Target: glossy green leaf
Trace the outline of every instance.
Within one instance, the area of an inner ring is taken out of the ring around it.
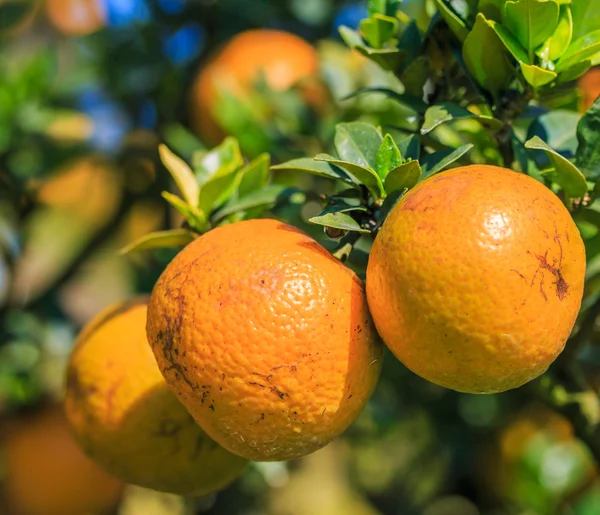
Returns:
[[[270,158],[269,154],[262,154],[256,158],[241,169],[242,178],[238,190],[238,194],[241,198],[258,189],[265,187],[268,182],[269,176]]]
[[[204,232],[207,227],[207,215],[197,207],[186,202],[179,197],[168,192],[165,191],[160,194],[168,203],[184,216],[190,227],[199,232]]]
[[[465,40],[462,51],[466,67],[478,83],[496,97],[507,87],[514,72],[509,62],[504,45],[486,18],[479,12],[473,28]]]
[[[536,52],[541,59],[548,61],[555,61],[562,57],[567,50],[572,40],[573,32],[573,22],[570,5],[560,5],[559,21],[554,32],[542,45]]]
[[[469,30],[465,21],[455,12],[450,3],[446,0],[435,0],[439,12],[442,17],[456,37],[463,43],[469,34]]]
[[[120,250],[120,254],[127,254],[132,252],[162,248],[182,247],[195,240],[194,233],[184,229],[175,229],[173,230],[161,231],[148,234],[142,237]]]
[[[505,4],[502,20],[503,24],[513,33],[521,44],[526,50],[529,57],[529,63],[533,63],[533,58],[535,50],[547,40],[554,32],[558,23],[560,9],[557,0],[508,0]]]
[[[242,177],[242,168],[224,167],[218,173],[212,176],[210,180],[203,184],[200,189],[199,200],[198,207],[205,213],[210,214],[214,209],[219,207],[229,200],[235,191],[240,185]]]
[[[596,180],[600,178],[600,99],[597,99],[590,109],[584,114],[579,123],[577,129],[577,138],[579,143],[576,156],[576,162],[579,169],[583,172],[585,176]]]
[[[440,172],[460,159],[475,146],[472,144],[466,144],[456,149],[452,149],[435,152],[426,156],[421,159],[421,164],[422,172],[421,181],[435,174]]]
[[[379,14],[390,16],[394,16],[398,10],[402,0],[368,0],[368,12],[369,16],[373,16]]]
[[[540,150],[546,153],[554,168],[553,180],[562,187],[562,188],[570,197],[575,198],[583,197],[587,193],[588,189],[586,180],[584,176],[576,166],[553,149],[537,136],[524,143],[526,148],[536,150]]]
[[[199,194],[199,186],[195,176],[190,167],[180,158],[171,152],[169,148],[161,144],[159,147],[159,153],[161,160],[173,178],[177,186],[184,198],[190,205],[197,206]]]
[[[499,23],[492,20],[488,20],[488,24],[492,27],[505,47],[518,62],[521,63],[532,64],[526,50],[517,39],[506,27]]]
[[[360,24],[360,30],[362,35],[371,47],[378,49],[382,48],[385,43],[392,37],[395,35],[398,29],[398,22],[397,18],[378,14],[372,15],[372,17],[362,20]]]
[[[416,135],[411,135],[396,141],[397,146],[400,152],[403,159],[419,160],[420,156],[421,148],[421,142],[419,136],[415,134]]]
[[[592,62],[589,60],[585,60],[559,73],[557,80],[557,83],[564,83],[573,81],[579,78],[587,72],[592,66]]]
[[[350,122],[348,123],[341,123],[336,126],[336,130],[334,141],[335,148],[340,160],[354,163],[360,166],[375,169],[376,165],[377,154],[383,140],[383,138],[377,128],[370,124],[362,122]]]
[[[387,193],[389,194],[399,190],[410,189],[416,185],[421,177],[422,171],[418,161],[410,161],[403,164],[390,171],[385,180],[384,185]]]
[[[591,58],[600,52],[600,30],[596,30],[573,42],[558,62],[556,68],[556,72],[562,72]]]
[[[478,11],[482,13],[487,19],[492,20],[499,22],[501,21],[502,15],[504,8],[505,0],[479,0],[478,5]]]
[[[520,63],[520,68],[525,79],[529,84],[535,88],[538,88],[549,84],[557,78],[557,73],[549,70],[544,69],[534,65],[529,65],[525,63]]]
[[[322,161],[316,161],[312,158],[299,158],[282,163],[271,167],[271,170],[278,171],[300,171],[326,178],[347,183],[349,184],[356,185],[357,181],[351,178],[348,174],[338,167]]]
[[[340,35],[347,45],[374,61],[386,70],[395,70],[407,57],[407,53],[395,48],[387,48],[377,49],[367,46],[358,32],[342,25],[339,30]]]
[[[229,202],[214,214],[212,219],[215,223],[223,219],[232,214],[252,209],[259,208],[269,209],[275,205],[278,201],[287,192],[291,192],[289,187],[281,185],[271,185],[259,190],[253,191],[245,196]]]
[[[463,119],[475,119],[487,126],[494,129],[499,129],[502,125],[501,121],[489,116],[475,114],[468,110],[458,105],[447,102],[430,107],[426,112],[423,125],[421,129],[421,134],[426,134],[443,124],[452,121]]]
[[[402,163],[402,156],[400,151],[393,139],[388,133],[384,138],[382,143],[378,151],[376,159],[376,165],[375,169],[379,177],[383,180],[387,176],[388,172]]]
[[[361,227],[358,222],[349,215],[342,212],[335,213],[328,213],[324,215],[320,215],[309,219],[309,222],[315,224],[347,231],[352,231],[366,234],[370,234],[370,231]]]
[[[373,168],[359,165],[354,162],[347,161],[338,159],[332,156],[325,154],[320,154],[315,157],[315,161],[324,161],[330,164],[340,167],[350,175],[354,177],[362,184],[364,184],[374,197],[375,198],[379,198],[384,195],[384,188],[381,180]]]
[[[366,88],[360,88],[344,97],[340,100],[348,100],[367,93],[375,93],[382,94],[391,99],[419,113],[424,113],[428,106],[421,98],[405,93],[399,93],[389,88],[377,87],[368,87]]]
[[[425,56],[419,56],[407,65],[400,76],[400,79],[405,88],[405,91],[412,96],[423,98],[425,85],[429,79],[430,70],[429,67],[429,59]]]
[[[600,29],[600,0],[575,0],[571,2],[571,7],[573,19],[573,26],[574,30],[573,35],[573,39],[578,39],[590,33]]]
[[[203,153],[201,158],[193,165],[197,180],[201,186],[210,180],[214,175],[225,175],[244,165],[244,160],[240,150],[238,141],[234,138],[228,137],[219,145],[207,153]]]

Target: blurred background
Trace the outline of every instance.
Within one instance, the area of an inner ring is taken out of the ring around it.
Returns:
[[[336,122],[363,119],[403,132],[414,130],[416,121],[406,109],[383,94],[350,95],[361,88],[406,90],[410,87],[345,47],[336,31],[341,24],[356,28],[366,13],[366,2],[311,0],[0,0],[0,515],[161,515],[165,514],[298,515],[425,515],[600,514],[600,479],[588,449],[575,438],[569,422],[533,399],[526,389],[493,396],[464,395],[439,388],[411,374],[393,358],[385,361],[383,377],[369,406],[343,437],[308,458],[288,463],[252,464],[238,481],[220,494],[191,501],[121,484],[85,458],[71,437],[60,407],[65,362],[79,328],[103,307],[149,290],[175,251],[158,250],[123,256],[117,250],[149,231],[178,227],[181,221],[160,197],[161,190],[174,190],[157,156],[160,141],[188,160],[196,149],[214,146],[227,134],[237,137],[248,159],[268,151],[275,162],[330,150]],[[273,180],[315,193],[273,208],[274,215],[300,226],[330,246],[322,230],[305,222],[319,211],[318,194],[331,186],[309,177],[278,173]],[[433,11],[430,0],[406,0],[401,7],[425,28]],[[206,84],[207,72],[234,77],[236,86],[225,95]],[[590,73],[583,102],[595,99],[600,78]],[[266,45],[264,33],[239,33],[258,28],[282,31]],[[364,272],[366,253],[357,251],[351,264],[359,273]],[[266,67],[258,80],[250,77],[261,64]]]

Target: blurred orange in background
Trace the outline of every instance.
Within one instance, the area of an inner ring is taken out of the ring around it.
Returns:
[[[274,91],[286,91],[301,81],[313,79],[317,76],[319,69],[318,55],[314,47],[296,35],[282,31],[261,29],[245,31],[237,35],[216,52],[198,74],[193,86],[192,97],[192,125],[208,145],[218,144],[225,134],[216,117],[216,112],[223,93],[229,93],[240,99],[248,99],[262,72],[267,85]],[[312,89],[308,94],[307,100],[315,99],[318,103],[318,94]]]
[[[595,101],[600,95],[600,67],[596,67],[591,69],[579,79],[579,85],[583,96],[582,101],[582,111],[585,111],[590,108]]]
[[[106,21],[106,17],[101,0],[45,0],[46,13],[51,23],[61,32],[69,36],[80,36],[90,34],[99,30],[105,26]]]
[[[4,485],[5,496],[11,515],[102,515],[112,512],[120,501],[124,485],[119,481],[106,473],[84,455],[72,436],[61,406],[53,405],[45,407],[34,413],[11,421],[5,426],[2,444],[3,449],[5,474]]]

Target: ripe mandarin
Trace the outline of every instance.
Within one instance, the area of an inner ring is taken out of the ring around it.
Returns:
[[[189,244],[167,267],[154,288],[149,305],[147,332],[160,368],[180,400],[208,434],[231,452],[258,461],[273,461],[300,457],[321,448],[346,429],[364,407],[380,374],[382,347],[369,315],[362,281],[314,240],[295,228],[274,220],[252,220],[216,228]]]
[[[124,485],[121,481],[110,475],[84,454],[71,432],[62,407],[57,405],[48,405],[8,422],[2,421],[3,491],[7,507],[0,503],[0,513],[20,515],[80,515],[84,514],[105,515],[114,512],[121,499]]]
[[[552,191],[528,176],[493,166],[475,165],[440,173],[422,182],[399,201],[384,223],[373,245],[367,271],[367,293],[370,309],[380,335],[399,360],[415,373],[437,384],[462,392],[493,393],[518,387],[542,374],[562,350],[575,322],[582,299],[585,269],[585,251],[579,232],[568,211]]]
[[[209,438],[180,404],[166,384],[158,368],[145,334],[147,306],[145,298],[121,305],[110,307],[90,322],[79,337],[69,363],[67,375],[66,414],[77,438],[87,454],[108,470],[127,482],[154,489],[184,495],[203,495],[224,487],[240,473],[247,461],[228,452]]]
[[[215,119],[215,111],[220,91],[225,91],[239,98],[247,97],[262,72],[269,87],[275,91],[285,91],[304,79],[314,78],[318,72],[319,65],[317,52],[310,44],[294,34],[276,30],[259,29],[241,32],[224,45],[201,70],[194,83],[192,93],[192,125],[209,144],[218,144],[225,134]],[[309,101],[316,95],[315,102],[319,102],[319,92],[311,90],[307,92]]]

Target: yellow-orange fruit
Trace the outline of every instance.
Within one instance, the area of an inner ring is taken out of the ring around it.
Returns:
[[[96,32],[105,26],[106,18],[102,0],[46,0],[46,12],[49,19],[54,26],[63,33],[70,36],[81,36],[90,34]]]
[[[367,291],[369,306],[379,333],[392,351],[410,370],[435,383],[461,392],[494,393],[518,387],[542,374],[562,350],[574,324],[582,300],[585,270],[585,250],[578,230],[569,213],[553,192],[528,176],[498,167],[475,165],[440,173],[424,181],[399,201],[384,223],[373,245],[367,271]]]
[[[262,72],[268,86],[275,91],[285,91],[304,79],[311,79],[317,75],[319,66],[318,55],[314,47],[296,35],[278,30],[257,29],[243,32],[235,36],[220,49],[201,70],[197,76],[192,89],[192,124],[194,128],[208,144],[215,145],[223,138],[224,132],[215,119],[215,109],[220,99],[219,93],[224,91],[242,99],[248,96]],[[308,100],[321,101],[318,90],[311,89],[307,92]]]
[[[227,485],[242,471],[246,461],[228,452],[209,438],[194,421],[167,386],[158,368],[145,334],[147,306],[145,298],[109,308],[92,320],[80,335],[70,359],[67,374],[66,413],[77,438],[87,454],[104,467],[127,482],[154,489],[184,495],[203,495],[217,490]]]
[[[596,67],[591,69],[582,76],[579,80],[579,87],[583,95],[581,109],[583,112],[589,109],[600,95],[600,67]]]
[[[154,288],[149,305],[147,332],[161,371],[180,400],[209,435],[232,452],[257,461],[282,460],[303,456],[324,446],[347,428],[366,404],[380,373],[382,349],[370,317],[361,280],[315,241],[294,227],[274,220],[252,220],[220,227],[209,232],[188,245],[167,267]]]
[[[49,406],[34,414],[10,423],[3,444],[6,495],[11,515],[104,515],[112,512],[120,500],[124,484],[108,474],[85,456],[72,435],[62,409],[57,406]]]

